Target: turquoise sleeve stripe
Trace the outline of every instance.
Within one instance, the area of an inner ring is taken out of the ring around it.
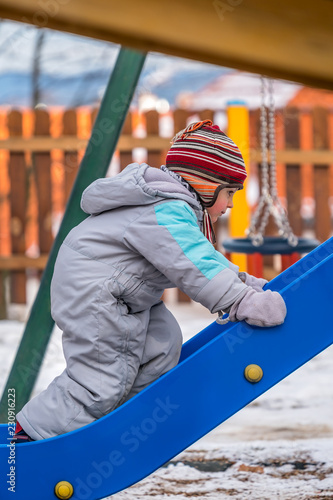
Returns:
[[[155,211],[158,224],[165,227],[180,247],[185,255],[201,272],[207,279],[211,279],[224,269],[229,267],[229,261],[219,252],[215,250],[213,246],[205,237],[198,226],[196,216],[187,203],[182,201],[171,201],[156,206]]]

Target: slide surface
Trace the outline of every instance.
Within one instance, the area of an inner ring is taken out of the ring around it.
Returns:
[[[251,327],[244,322],[219,325],[215,322],[184,344],[180,362],[176,367],[118,409],[90,425],[56,438],[9,447],[8,425],[0,425],[0,498],[22,500],[55,500],[54,488],[59,481],[67,481],[74,486],[73,500],[97,500],[117,492],[144,478],[313,357],[333,343],[333,332],[331,316],[333,284],[333,237],[269,283],[268,288],[279,291],[286,301],[288,312],[284,325],[272,328]],[[257,364],[263,369],[263,378],[257,383],[251,383],[244,377],[244,369],[251,364]]]

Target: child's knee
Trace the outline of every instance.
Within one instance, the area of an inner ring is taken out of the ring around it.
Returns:
[[[170,347],[170,353],[169,355],[172,360],[174,364],[174,366],[178,363],[182,347],[182,333],[180,329],[180,327],[175,333],[173,337],[172,336],[172,341]]]

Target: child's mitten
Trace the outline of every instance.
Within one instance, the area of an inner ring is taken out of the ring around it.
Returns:
[[[268,282],[268,281],[262,278],[257,278],[245,272],[238,272],[238,277],[247,285],[251,287],[255,290],[259,292],[263,291],[262,289]]]
[[[229,318],[231,321],[244,320],[251,325],[266,327],[276,326],[283,323],[287,312],[285,303],[281,295],[277,292],[273,292],[270,290],[259,292],[250,287],[241,298],[240,298],[230,307]]]

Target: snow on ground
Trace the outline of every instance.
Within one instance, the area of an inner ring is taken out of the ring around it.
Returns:
[[[296,500],[333,499],[333,348],[331,347],[316,357],[192,446],[155,473],[132,487],[108,498],[114,500],[135,500],[153,498],[157,500],[173,499],[182,500],[190,498],[221,500],[231,498],[237,500]],[[23,323],[16,321],[0,321],[0,390],[2,391],[24,327]],[[63,370],[64,362],[61,346],[61,332],[55,327],[34,393],[38,393],[46,387],[53,378]],[[214,318],[208,311],[196,304],[170,306],[173,312],[180,323],[186,340],[210,323]]]

